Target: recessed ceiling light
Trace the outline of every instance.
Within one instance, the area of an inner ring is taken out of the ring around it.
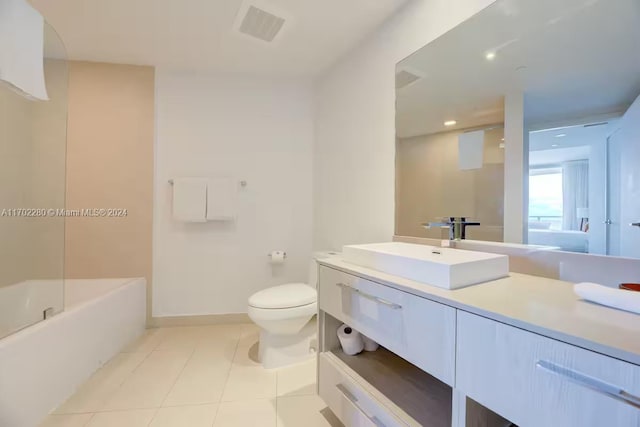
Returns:
[[[558,144],[553,144],[550,146],[554,147],[558,147]]]
[[[567,136],[566,134],[563,133],[555,135],[556,138],[562,138]]]
[[[504,141],[506,139],[502,138],[501,137],[501,141]]]
[[[453,126],[457,124],[457,121],[453,120],[448,120],[450,121],[445,121],[444,124],[446,126]]]
[[[496,58],[496,53],[494,52],[487,52],[485,56],[486,59],[490,61]]]

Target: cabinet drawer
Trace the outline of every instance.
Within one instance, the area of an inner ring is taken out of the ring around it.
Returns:
[[[350,427],[407,427],[407,425],[390,413],[387,408],[364,389],[358,383],[339,367],[339,362],[333,360],[330,355],[323,353],[319,355],[319,395],[345,426]]]
[[[359,331],[423,370],[449,385],[453,385],[455,364],[455,335],[456,309],[405,292],[326,267],[320,267],[319,308]]]
[[[640,425],[640,397],[640,367],[484,318],[460,311],[458,315],[457,364],[456,387],[475,400],[522,427],[601,427],[605,426],[636,427]]]

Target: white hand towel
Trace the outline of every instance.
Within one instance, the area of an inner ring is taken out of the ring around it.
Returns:
[[[25,0],[0,0],[0,81],[5,81],[13,88],[33,99],[48,100],[44,74],[44,21],[42,15]]]
[[[174,179],[173,190],[173,216],[175,220],[183,222],[206,222],[207,192],[207,180],[200,178],[178,178]]]
[[[574,286],[574,292],[583,299],[603,305],[618,309],[632,312],[640,314],[640,292],[616,289],[593,283],[579,283]]]
[[[235,181],[227,177],[209,179],[207,193],[207,210],[206,219],[213,221],[220,220],[225,221],[234,220],[236,217],[236,202],[237,190]]]

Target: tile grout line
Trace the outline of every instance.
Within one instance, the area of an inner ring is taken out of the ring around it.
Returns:
[[[167,393],[161,402],[159,407],[155,408],[155,412],[151,419],[147,425],[147,427],[151,425],[155,419],[158,413],[163,406],[171,392],[177,383],[180,377],[184,371],[188,363],[193,357],[199,341],[197,341],[186,360],[180,371],[176,377],[175,380],[169,389]]]
[[[227,372],[226,378],[222,389],[222,393],[218,402],[213,422],[212,427],[215,426],[220,409],[220,405],[224,402],[222,400],[224,396],[224,392],[228,383],[232,367],[233,369],[233,360],[235,360],[236,355],[238,351],[239,346],[244,334],[244,325],[241,332],[237,339],[236,344],[233,355],[231,359],[231,364]]]
[[[104,406],[111,397],[115,396],[117,392],[121,389],[129,378],[141,367],[144,362],[148,360],[150,356],[154,353],[162,341],[161,339],[153,348],[148,351],[146,355],[127,375],[109,395],[104,401],[101,406],[100,410],[94,412],[87,425],[88,426],[91,421],[98,413],[118,412],[118,410],[105,410]],[[126,353],[122,352],[119,354],[131,354],[137,352],[130,352]]]

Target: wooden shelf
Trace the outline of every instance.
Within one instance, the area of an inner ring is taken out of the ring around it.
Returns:
[[[381,346],[376,352],[364,352],[355,356],[349,356],[337,348],[332,353],[370,384],[379,391],[421,425],[431,427],[450,427],[452,423],[452,388],[393,353]]]

